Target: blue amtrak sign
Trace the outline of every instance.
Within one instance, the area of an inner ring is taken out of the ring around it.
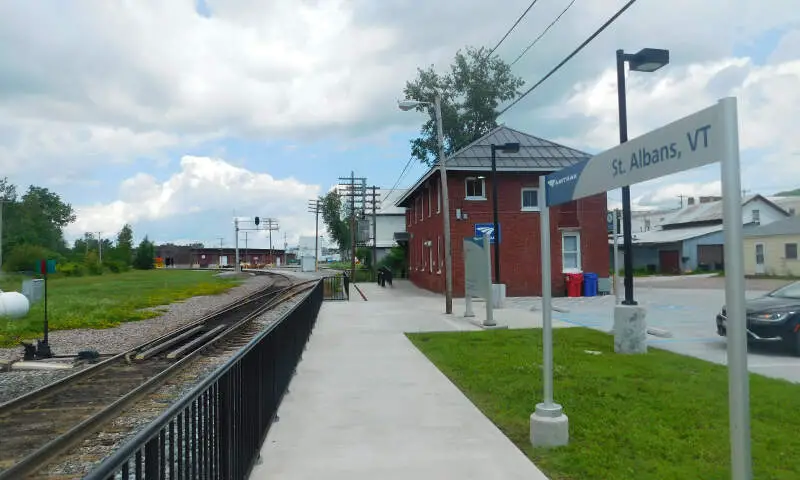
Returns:
[[[496,236],[494,230],[494,223],[479,223],[474,225],[474,236],[478,238],[483,238],[484,233],[488,233],[490,237],[490,244],[496,243]],[[497,233],[497,237],[501,236],[499,231]],[[498,224],[498,231],[500,228],[500,224]]]
[[[546,176],[545,187],[547,206],[554,206],[589,196],[712,163],[723,161],[724,141],[723,125],[730,105],[722,100],[719,103],[617,146],[604,152]]]

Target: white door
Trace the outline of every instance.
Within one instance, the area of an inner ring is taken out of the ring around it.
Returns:
[[[763,243],[755,243],[755,273],[758,275],[765,273],[765,247]]]

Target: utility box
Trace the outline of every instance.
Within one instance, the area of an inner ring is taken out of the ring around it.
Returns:
[[[301,272],[314,272],[316,268],[315,261],[315,257],[311,256],[303,256],[301,259]]]
[[[37,303],[43,299],[44,293],[44,279],[32,279],[30,280],[24,280],[22,284],[22,293],[28,300],[32,304]]]

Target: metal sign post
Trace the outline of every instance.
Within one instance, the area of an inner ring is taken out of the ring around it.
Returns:
[[[486,277],[484,288],[484,295],[486,307],[486,318],[483,324],[484,327],[492,327],[497,325],[493,318],[493,292],[491,266],[492,261],[490,239],[490,235],[488,232],[484,231],[482,239],[483,241],[483,247],[487,267],[484,273]]]
[[[742,231],[741,178],[740,174],[737,103],[734,97],[721,100],[716,104],[545,177],[543,207],[556,205],[720,161],[722,179],[726,299],[727,316],[730,431],[732,477],[736,480],[751,480],[752,466],[750,439],[749,388],[745,308],[744,261]],[[614,334],[615,351],[623,353],[642,353],[646,351],[646,329],[643,307],[618,304],[615,309]],[[543,253],[549,258],[549,243],[542,246]],[[531,425],[533,442],[534,421],[532,415]],[[545,345],[545,351],[552,347]]]
[[[619,256],[618,241],[619,231],[618,233],[619,210],[615,209],[613,212],[613,226],[614,246],[613,263],[614,261],[613,270],[613,290],[615,298],[615,305],[620,304],[618,282],[619,274]]]

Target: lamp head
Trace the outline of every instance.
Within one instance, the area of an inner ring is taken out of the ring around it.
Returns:
[[[669,51],[664,49],[659,49],[645,48],[629,57],[629,63],[631,71],[647,72],[647,73],[656,71],[669,63]]]
[[[413,109],[419,106],[428,104],[427,102],[423,102],[412,100],[407,99],[402,101],[398,101],[398,108],[403,111],[408,111]]]

